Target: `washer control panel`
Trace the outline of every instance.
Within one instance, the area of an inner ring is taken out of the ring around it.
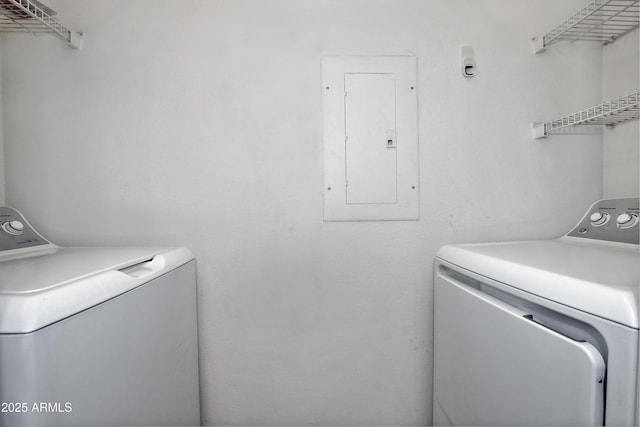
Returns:
[[[9,207],[0,207],[0,251],[5,251],[19,249],[36,246],[45,245],[49,243],[33,229],[18,211]]]
[[[601,200],[592,205],[589,210],[578,224],[571,232],[567,234],[568,236],[602,240],[625,243],[639,244],[640,236],[640,228],[639,224],[640,212],[640,198],[625,198],[623,199],[607,199]]]

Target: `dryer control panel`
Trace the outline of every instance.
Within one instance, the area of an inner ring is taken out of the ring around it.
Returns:
[[[581,220],[567,236],[601,240],[624,243],[639,244],[640,236],[640,198],[624,198],[622,199],[603,199],[593,204]]]
[[[49,242],[37,233],[24,218],[21,213],[14,209],[9,207],[0,207],[0,251],[4,251],[13,250],[49,244]]]

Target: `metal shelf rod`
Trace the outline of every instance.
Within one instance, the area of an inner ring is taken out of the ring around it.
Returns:
[[[546,35],[533,39],[534,53],[540,53],[552,44],[560,40],[579,40],[600,41],[607,45],[619,37],[636,28],[640,25],[640,0],[594,0]]]
[[[51,16],[51,10],[45,11],[42,5],[37,2],[30,0],[0,0],[0,32],[25,32],[37,33],[50,32],[62,39],[73,48],[80,49],[82,42],[82,34],[71,31],[58,22],[56,19]]]
[[[588,108],[567,116],[552,121],[541,123],[533,123],[534,138],[542,138],[557,132],[561,129],[574,126],[585,125],[603,125],[612,127],[616,124],[629,120],[640,118],[640,90],[628,95],[603,103]]]

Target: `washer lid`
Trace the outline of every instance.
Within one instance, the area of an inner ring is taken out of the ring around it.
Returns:
[[[0,261],[0,333],[28,333],[75,314],[128,291],[172,270],[194,258],[191,252],[183,248],[149,247],[113,248],[87,248],[55,248],[38,255]]]
[[[552,301],[635,328],[639,328],[638,314],[640,291],[640,253],[637,247],[620,247],[603,244],[577,242],[566,239],[538,241],[457,245],[447,245],[440,249],[436,255],[440,259],[476,273]]]

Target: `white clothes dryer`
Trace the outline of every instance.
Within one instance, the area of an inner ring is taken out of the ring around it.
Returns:
[[[154,425],[200,425],[195,265],[194,255],[185,248],[141,247],[121,248],[64,248],[50,243],[34,230],[19,212],[11,208],[0,206],[0,426],[107,425],[115,426]]]
[[[638,217],[640,213],[638,198],[599,201],[594,204],[575,227],[565,236],[554,240],[457,245],[443,246],[436,255],[434,270],[434,425],[508,425],[512,426],[573,425],[638,425],[637,405],[638,375],[640,257]]]

